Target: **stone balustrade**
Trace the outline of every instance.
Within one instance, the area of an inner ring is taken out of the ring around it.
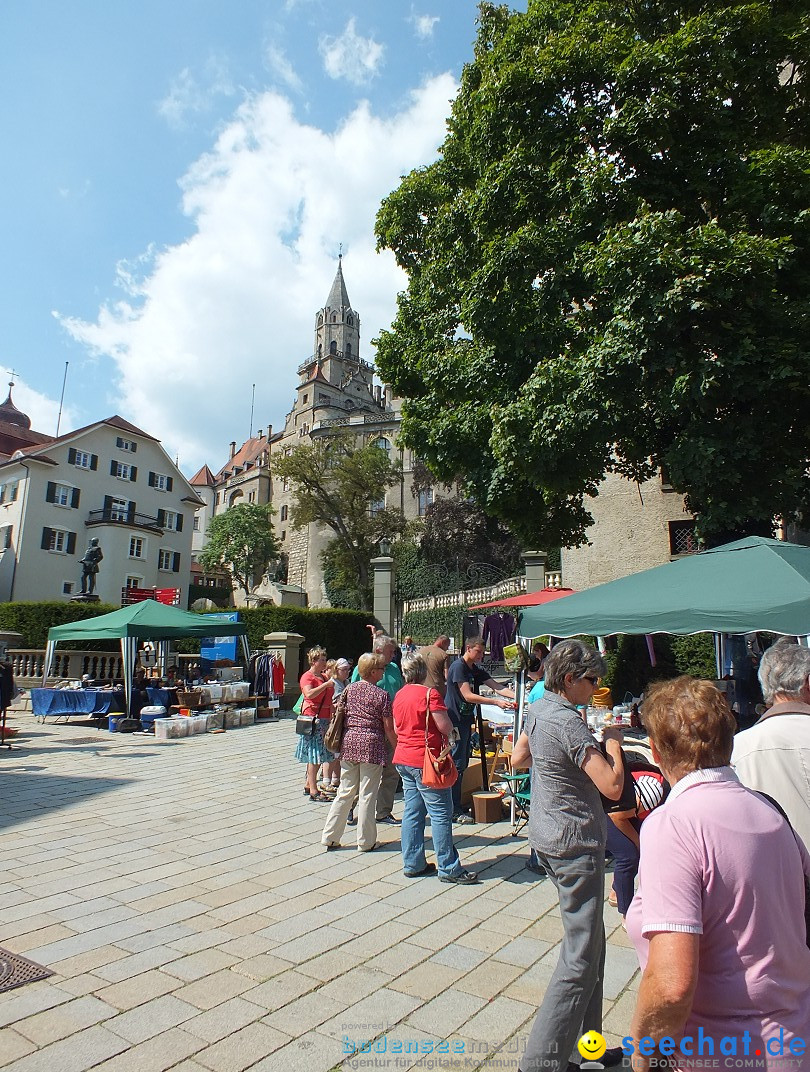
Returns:
[[[526,593],[526,575],[522,575],[505,579],[495,584],[471,589],[413,599],[403,602],[403,614],[413,611],[421,611],[458,606],[472,606]],[[545,572],[545,586],[552,588],[562,587],[562,577],[559,571]]]
[[[108,680],[113,679],[123,680],[123,660],[120,652],[80,651],[69,651],[56,648],[54,654],[48,679],[49,683],[61,679],[80,680],[84,674],[89,674],[91,678]],[[42,686],[45,658],[45,651],[41,649],[10,649],[6,655],[11,661],[15,682],[20,689]]]

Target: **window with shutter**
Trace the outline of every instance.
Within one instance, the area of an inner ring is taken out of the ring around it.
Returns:
[[[155,478],[156,474],[152,471],[150,471],[148,477],[148,484],[151,488],[155,486]]]
[[[90,469],[96,472],[98,464],[98,456],[93,453],[90,457]]]
[[[75,464],[76,460],[76,455],[77,453],[74,447],[70,447],[68,451],[68,464]]]
[[[70,531],[67,535],[67,554],[71,555],[75,554],[76,542],[76,533]]]
[[[166,491],[171,492],[173,488],[173,477],[166,477]]]
[[[180,569],[180,553],[175,552],[173,555],[172,564],[172,572],[178,573]]]
[[[55,490],[56,486],[54,482],[48,480],[46,490],[46,502],[51,503],[55,503]]]
[[[130,480],[134,482],[137,477],[137,466],[130,466]]]
[[[0,528],[0,552],[9,549],[11,545],[12,530],[14,526],[8,525]]]
[[[79,506],[80,500],[80,490],[77,488],[73,488],[71,494],[71,507],[76,510]]]
[[[53,530],[48,527],[44,527],[42,533],[41,549],[50,550],[52,534]]]
[[[178,513],[176,516],[176,531],[181,532],[183,527],[183,515]]]
[[[158,527],[163,528],[165,527],[166,517],[166,512],[160,508],[157,513],[157,521]]]

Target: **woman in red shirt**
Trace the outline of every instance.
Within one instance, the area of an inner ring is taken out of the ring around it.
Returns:
[[[334,682],[326,677],[327,653],[323,648],[317,647],[308,651],[309,670],[302,675],[299,682],[304,699],[301,711],[301,718],[316,718],[316,731],[311,734],[299,734],[295,755],[299,762],[308,764],[305,791],[313,802],[331,802],[331,798],[318,790],[317,775],[321,763],[331,763],[335,758],[323,743],[323,737],[332,715]]]
[[[393,760],[403,781],[405,805],[401,826],[401,844],[405,876],[414,877],[436,873],[437,864],[440,881],[466,885],[479,882],[476,873],[464,870],[453,842],[452,831],[453,802],[451,789],[425,788],[421,777],[425,752],[425,728],[428,709],[430,713],[428,738],[431,749],[437,753],[442,749],[453,727],[439,692],[423,684],[427,675],[427,666],[422,656],[416,653],[402,656],[402,672],[406,683],[394,698],[393,711],[397,742]],[[426,862],[424,840],[426,815],[430,815],[432,836],[437,863]]]

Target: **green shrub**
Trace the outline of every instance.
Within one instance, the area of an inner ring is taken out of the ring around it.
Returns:
[[[306,650],[318,645],[325,647],[331,657],[346,657],[355,660],[365,651],[370,650],[370,635],[367,625],[375,622],[371,613],[333,609],[313,610],[287,606],[264,606],[240,609],[241,620],[247,624],[249,641],[252,649],[264,648],[264,635],[279,631],[300,633],[305,639],[301,648],[301,672],[303,672]],[[99,603],[0,603],[0,628],[20,632],[24,638],[24,647],[45,648],[49,627],[94,617],[120,608]],[[84,650],[116,650],[119,646],[119,640],[67,642],[59,646],[70,649],[77,648]],[[199,641],[189,638],[176,643],[177,651],[192,653],[199,652]]]
[[[339,609],[309,609],[290,606],[265,606],[239,609],[240,619],[248,626],[248,638],[252,650],[265,648],[264,636],[273,632],[296,632],[305,638],[300,650],[299,677],[305,668],[306,651],[313,646],[323,646],[331,657],[345,657],[356,661],[359,655],[370,650],[372,638],[367,627],[376,621],[371,613]],[[198,653],[199,640],[189,639],[177,643],[178,650],[187,653]]]
[[[23,647],[38,649],[46,646],[48,630],[52,627],[87,619],[119,609],[117,606],[99,603],[23,602],[0,603],[0,629],[11,630],[21,633],[24,638]],[[111,649],[109,642],[96,642],[92,644],[81,642],[78,646],[84,649],[101,650],[113,650],[116,641]]]
[[[604,682],[611,688],[614,703],[621,702],[627,693],[638,697],[652,681],[669,679],[682,674],[713,680],[716,675],[714,655],[714,642],[711,634],[698,634],[690,636],[653,635],[653,642],[656,659],[656,667],[651,666],[645,637],[628,634],[609,639],[606,657],[609,669]]]

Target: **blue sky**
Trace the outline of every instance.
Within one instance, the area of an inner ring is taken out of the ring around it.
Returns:
[[[54,432],[66,360],[69,364],[61,432],[117,412],[160,438],[188,473],[206,461],[215,469],[225,461],[229,441],[248,435],[252,384],[256,383],[254,428],[280,427],[293,399],[298,364],[311,354],[315,313],[328,294],[341,241],[348,292],[361,317],[361,355],[373,361],[372,337],[393,317],[396,294],[405,284],[390,255],[374,253],[373,223],[377,205],[406,171],[434,159],[463,64],[471,58],[477,6],[469,0],[266,0],[140,0],[136,4],[113,0],[8,0],[0,6],[0,128],[5,157],[0,176],[3,221],[0,299],[0,367],[19,373],[13,397],[39,431]]]

